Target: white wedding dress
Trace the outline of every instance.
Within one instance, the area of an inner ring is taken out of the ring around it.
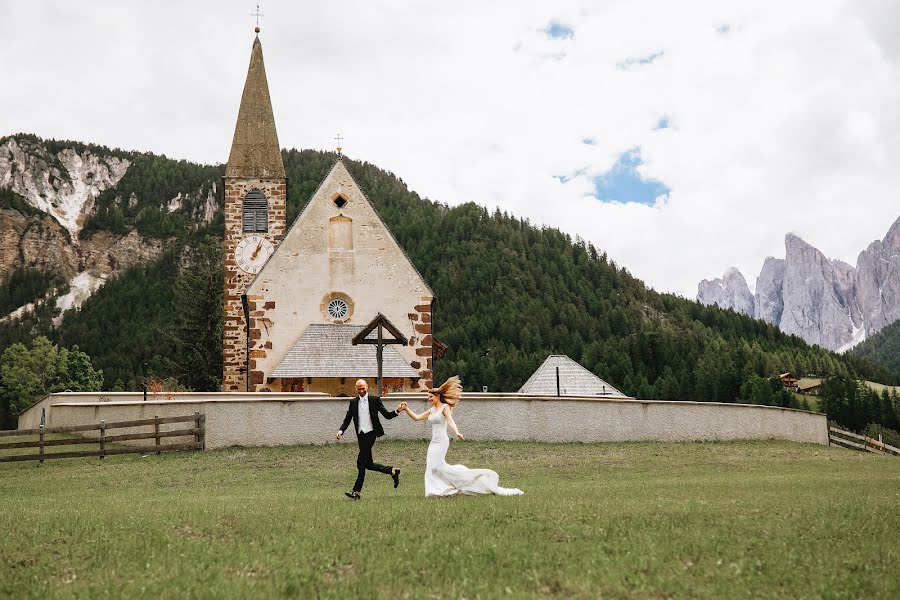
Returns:
[[[460,494],[478,494],[521,495],[524,491],[514,488],[504,488],[499,486],[499,475],[490,469],[470,469],[463,465],[448,465],[445,459],[449,444],[447,420],[443,413],[431,407],[427,421],[432,425],[432,437],[427,453],[425,476],[425,497],[438,496],[450,496]]]

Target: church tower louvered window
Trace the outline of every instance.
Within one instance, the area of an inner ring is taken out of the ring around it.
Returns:
[[[265,196],[260,190],[253,190],[248,192],[243,201],[243,232],[248,233],[264,233],[268,232],[268,204]]]

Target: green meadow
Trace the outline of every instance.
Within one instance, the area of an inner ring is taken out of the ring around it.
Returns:
[[[0,464],[0,598],[757,598],[900,598],[900,459],[820,446],[779,442],[570,444],[453,442],[447,460],[498,470],[503,485],[523,488],[524,497],[423,498],[424,442],[385,441],[375,445],[376,460],[403,468],[401,486],[395,491],[387,475],[369,474],[361,501],[353,502],[343,496],[354,480],[355,444],[187,453]]]

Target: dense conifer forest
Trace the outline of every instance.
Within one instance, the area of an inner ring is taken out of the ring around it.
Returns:
[[[470,203],[452,207],[417,196],[401,179],[370,164],[344,159],[355,179],[435,293],[434,336],[449,347],[444,359],[436,362],[436,379],[459,373],[467,389],[516,391],[549,354],[566,354],[629,395],[670,400],[749,401],[766,392],[761,382],[783,372],[897,383],[887,368],[856,356],[838,355],[784,334],[771,325],[735,313],[650,289],[599,248],[554,229]],[[201,166],[147,154],[131,154],[132,166],[117,187],[100,195],[96,213],[87,220],[82,237],[102,228],[122,234],[136,228],[145,236],[169,239],[167,252],[155,262],[123,272],[88,299],[79,311],[67,313],[59,328],[50,325],[53,308],[46,306],[22,320],[0,325],[0,352],[13,342],[25,342],[42,333],[65,348],[77,345],[103,374],[104,389],[139,389],[145,376],[172,377],[186,388],[214,389],[221,379],[221,220],[223,166]],[[288,224],[293,221],[337,159],[334,153],[292,149],[282,152],[289,181]],[[194,217],[199,205],[212,191],[220,212],[210,225],[200,225]],[[56,281],[54,275],[26,275],[37,294]],[[0,288],[0,300],[7,305],[30,300],[7,286]],[[186,200],[182,209],[171,214],[163,207],[180,192]],[[10,196],[6,206],[21,200]],[[773,403],[797,404],[787,399]]]
[[[900,319],[884,328],[876,334],[860,344],[852,350],[852,354],[859,358],[881,366],[888,370],[895,379],[900,379]]]

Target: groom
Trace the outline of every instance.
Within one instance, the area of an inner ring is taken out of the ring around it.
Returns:
[[[351,491],[344,494],[355,500],[361,499],[360,493],[364,482],[366,469],[392,475],[395,489],[399,484],[400,469],[375,463],[372,456],[372,448],[377,438],[383,436],[384,432],[378,414],[379,413],[389,420],[395,418],[405,407],[405,403],[401,403],[395,411],[387,411],[379,396],[369,396],[367,383],[361,379],[356,382],[358,397],[351,399],[345,418],[336,436],[339,441],[352,420],[357,436],[359,451],[357,459],[358,476]]]

